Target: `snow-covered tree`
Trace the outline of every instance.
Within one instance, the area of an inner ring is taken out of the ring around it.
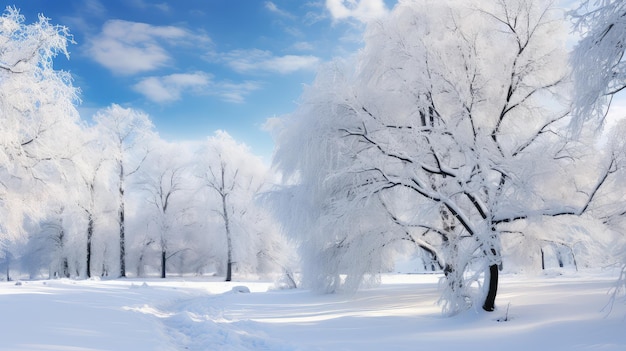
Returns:
[[[278,231],[271,223],[269,214],[261,209],[254,198],[265,185],[267,169],[259,158],[253,155],[246,145],[239,143],[226,133],[219,130],[215,135],[209,138],[198,154],[196,173],[203,185],[206,196],[204,200],[212,213],[218,216],[222,227],[220,231],[226,241],[226,256],[226,281],[230,281],[234,272],[241,273],[268,273],[264,269],[273,269],[281,266],[281,254],[286,248]]]
[[[586,170],[593,180],[582,190],[571,175],[573,162],[582,158],[579,146],[564,130],[569,121],[567,104],[561,103],[558,93],[567,74],[562,14],[552,8],[550,2],[527,0],[487,2],[409,1],[399,3],[389,16],[369,26],[365,36],[365,47],[352,62],[337,62],[322,69],[313,85],[308,88],[297,111],[283,120],[277,139],[276,166],[292,185],[278,194],[287,228],[298,238],[303,249],[305,281],[323,291],[352,290],[390,268],[397,253],[415,245],[430,253],[446,272],[442,302],[445,311],[453,313],[467,309],[476,299],[487,312],[494,309],[498,283],[498,267],[503,264],[501,241],[511,223],[538,216],[579,215],[585,211],[612,167]]]
[[[54,59],[60,54],[68,56],[67,46],[72,40],[67,28],[51,24],[48,19],[40,15],[37,21],[26,25],[25,19],[16,8],[8,7],[0,18],[0,244],[19,235],[25,217],[43,218],[47,196],[56,190],[52,187],[58,179],[63,180],[62,163],[66,162],[78,148],[73,137],[78,134],[78,113],[74,104],[78,101],[77,90],[73,87],[71,77],[68,72],[55,70],[53,66]]]
[[[611,110],[611,102],[626,86],[626,63],[624,59],[626,35],[626,2],[618,0],[602,0],[594,1],[586,0],[574,11],[570,15],[581,38],[574,48],[571,59],[574,87],[574,131],[578,132],[582,129],[581,124],[592,120],[598,130],[604,125]],[[624,208],[626,201],[623,189],[623,178],[625,174],[626,148],[625,140],[626,130],[622,119],[606,135],[607,141],[605,147],[606,153],[610,153],[614,176],[607,180],[608,190],[603,193],[601,204],[597,206],[601,213],[602,222],[622,234],[626,224],[626,212]],[[623,294],[626,289],[626,265],[624,263],[618,289],[614,292]],[[622,260],[626,263],[626,255],[622,246]],[[600,236],[597,232],[594,237]]]
[[[153,144],[153,151],[150,155],[143,170],[139,181],[147,194],[147,200],[150,204],[153,214],[151,223],[156,234],[151,238],[159,245],[161,264],[161,278],[165,278],[167,270],[167,260],[185,248],[174,249],[174,243],[176,234],[181,240],[185,216],[185,211],[190,204],[184,196],[189,194],[191,175],[187,173],[188,161],[184,157],[179,146],[161,141],[157,144]]]
[[[573,103],[574,107],[574,126],[578,131],[584,121],[591,120],[604,123],[613,97],[626,87],[626,63],[624,59],[626,32],[626,2],[619,0],[584,0],[575,11],[569,12],[576,29],[582,37],[575,47],[571,57],[572,70],[575,86]]]
[[[68,194],[72,194],[77,205],[82,211],[86,221],[85,234],[85,274],[87,278],[91,277],[94,271],[93,259],[94,255],[94,237],[98,224],[104,222],[103,214],[115,206],[110,205],[115,200],[105,195],[111,195],[109,190],[111,177],[106,177],[110,172],[109,155],[105,154],[107,150],[106,140],[100,140],[97,127],[84,128],[85,141],[80,152],[73,160],[73,172],[75,176],[72,180],[73,191],[68,191]]]
[[[153,124],[145,113],[114,104],[100,111],[94,117],[98,128],[101,132],[101,137],[106,139],[113,149],[109,150],[111,160],[114,164],[118,177],[118,212],[119,234],[119,260],[120,277],[126,277],[126,244],[125,221],[125,193],[126,179],[137,172],[148,154],[147,142],[153,134]]]

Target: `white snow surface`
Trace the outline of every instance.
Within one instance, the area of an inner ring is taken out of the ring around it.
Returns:
[[[196,278],[94,280],[55,280],[0,283],[0,350],[22,351],[181,350],[482,350],[626,350],[626,303],[618,300],[609,310],[610,293],[618,273],[605,271],[531,276],[502,275],[496,311],[491,313],[474,310],[452,317],[443,316],[437,304],[439,275],[404,274],[384,275],[380,287],[360,291],[352,295],[319,295],[303,289],[277,290],[271,282],[226,282]]]

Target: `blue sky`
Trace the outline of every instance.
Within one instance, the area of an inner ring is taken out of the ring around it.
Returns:
[[[37,14],[42,13],[54,23],[69,27],[76,43],[70,46],[71,60],[59,57],[54,67],[70,71],[81,90],[82,103],[79,108],[84,119],[89,119],[94,112],[113,103],[142,110],[150,115],[161,136],[168,140],[200,140],[220,129],[226,131],[238,140],[249,145],[255,153],[269,159],[272,149],[271,137],[262,127],[267,118],[284,115],[294,110],[304,84],[312,83],[317,66],[338,56],[347,56],[359,48],[363,23],[388,11],[396,1],[392,0],[258,0],[63,0],[15,0],[11,5],[20,9],[27,23],[35,21]]]

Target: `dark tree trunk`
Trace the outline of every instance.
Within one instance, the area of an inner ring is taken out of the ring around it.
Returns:
[[[87,236],[86,259],[86,274],[87,278],[91,278],[91,265],[92,245],[92,240],[94,228],[94,224],[93,217],[91,213],[89,213],[88,218]]]
[[[120,277],[126,277],[125,256],[125,237],[124,198],[124,170],[122,160],[119,163],[120,172],[119,177],[119,197],[120,201],[119,206],[119,220],[120,254]]]
[[[64,257],[62,266],[63,272],[63,276],[66,278],[70,278],[69,266],[68,259]]]
[[[562,256],[560,247],[556,246],[555,249],[556,256],[558,261],[559,267],[562,268],[564,267],[564,264]]]
[[[489,288],[483,307],[484,310],[489,312],[494,311],[495,307],[495,301],[497,293],[499,273],[498,264],[493,264],[489,266]]]
[[[226,281],[228,282],[232,280],[232,263],[229,258],[227,265],[227,269],[225,282]]]
[[[62,256],[61,261],[61,272],[58,274],[62,276],[62,277],[69,278],[70,276],[68,259],[65,252],[65,234],[62,223],[62,219],[59,226],[60,230],[58,238],[59,246],[59,252],[60,250]]]
[[[162,250],[161,255],[161,278],[166,278],[166,260],[167,262],[166,250]]]
[[[125,256],[125,238],[124,215],[124,208],[123,202],[120,206],[120,277],[126,277]]]

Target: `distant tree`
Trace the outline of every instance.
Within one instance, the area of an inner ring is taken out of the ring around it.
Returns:
[[[238,170],[232,171],[229,170],[230,173],[227,180],[227,164],[220,154],[220,161],[218,167],[214,171],[213,167],[209,167],[209,172],[206,174],[205,183],[208,187],[216,192],[220,199],[221,203],[221,209],[217,210],[223,221],[227,244],[227,248],[226,281],[231,281],[232,279],[233,251],[232,236],[230,220],[230,214],[232,210],[229,205],[229,197],[234,189],[237,179]]]
[[[189,176],[186,171],[187,163],[178,145],[166,143],[162,141],[153,146],[154,150],[149,157],[139,180],[144,190],[148,195],[147,200],[153,207],[153,221],[157,234],[153,241],[159,244],[161,263],[161,278],[166,278],[167,266],[167,260],[181,251],[169,251],[175,235],[182,225],[185,210],[187,205],[179,199],[185,194],[185,185],[189,190]]]
[[[56,278],[67,278],[71,277],[68,253],[69,249],[67,243],[67,233],[63,223],[63,208],[62,206],[56,214],[56,218],[46,221],[42,223],[42,231],[48,235],[48,239],[52,241],[54,246],[52,251],[55,256],[50,268]]]
[[[270,262],[285,248],[279,235],[269,223],[269,214],[259,209],[260,205],[255,202],[255,196],[264,184],[266,168],[262,163],[260,159],[252,155],[246,146],[237,142],[225,132],[218,132],[213,136],[209,138],[198,154],[195,162],[197,166],[196,173],[206,191],[206,201],[213,213],[217,214],[221,223],[226,241],[226,281],[231,281],[235,267],[240,272],[246,271],[258,273],[261,268],[260,264],[263,260],[265,266],[275,266]]]
[[[119,277],[126,277],[126,244],[125,221],[125,193],[126,179],[138,171],[149,153],[147,142],[153,133],[153,126],[148,116],[144,113],[128,108],[123,108],[118,105],[114,104],[109,107],[98,112],[94,117],[97,124],[96,128],[102,132],[101,136],[107,139],[112,147],[109,151],[118,176],[118,212],[119,234]]]
[[[367,27],[365,46],[354,62],[336,63],[321,70],[313,86],[308,88],[297,111],[283,120],[277,139],[275,164],[290,186],[277,195],[288,230],[298,239],[303,250],[305,281],[323,291],[353,290],[369,280],[376,282],[379,273],[390,269],[397,253],[416,245],[432,253],[446,274],[441,303],[449,314],[465,310],[477,299],[485,311],[494,311],[499,271],[502,262],[502,239],[513,223],[533,218],[583,214],[614,167],[609,163],[585,171],[592,179],[584,189],[578,188],[573,173],[584,160],[583,146],[565,132],[569,122],[568,105],[559,100],[567,72],[563,44],[563,20],[548,2],[531,0],[483,2],[401,2],[388,17]],[[474,292],[476,286],[484,287],[484,291]]]
[[[85,137],[85,142],[82,147],[80,152],[73,160],[73,166],[76,174],[72,185],[75,189],[73,193],[76,199],[77,204],[82,210],[86,218],[85,239],[86,237],[85,256],[85,273],[87,278],[92,276],[94,268],[92,264],[93,258],[93,247],[94,235],[96,228],[96,224],[101,213],[105,211],[104,205],[101,200],[102,196],[98,194],[106,191],[106,179],[102,179],[102,174],[106,174],[106,165],[108,156],[106,153],[106,144],[99,140],[99,136],[96,129],[92,127],[84,131]]]

